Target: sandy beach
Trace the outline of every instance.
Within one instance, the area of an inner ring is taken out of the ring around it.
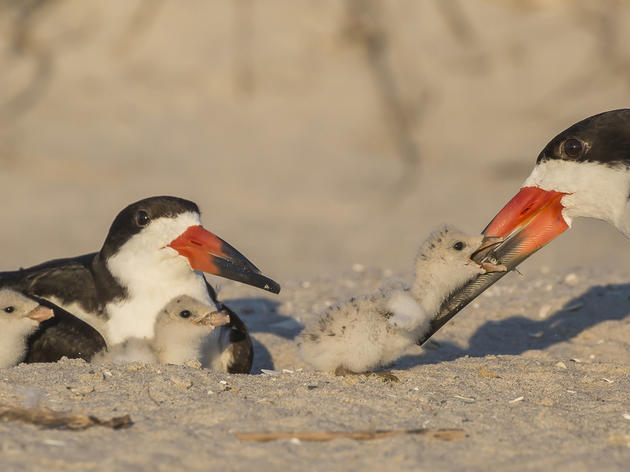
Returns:
[[[630,323],[626,315],[630,302],[629,275],[582,271],[521,277],[513,273],[490,290],[433,338],[424,350],[414,346],[390,370],[398,380],[388,381],[374,375],[342,377],[310,371],[299,359],[292,339],[304,321],[325,306],[354,293],[369,293],[384,280],[381,270],[350,271],[338,279],[306,281],[289,285],[278,299],[262,298],[251,289],[228,283],[221,294],[245,315],[257,345],[253,375],[231,375],[204,370],[194,366],[146,365],[91,365],[75,359],[52,364],[23,365],[0,371],[0,403],[95,416],[103,419],[130,414],[133,424],[128,429],[114,430],[97,426],[84,431],[46,430],[16,422],[0,423],[3,470],[251,470],[448,470],[623,470],[630,457]],[[388,438],[365,440],[340,438],[319,442],[286,438],[268,442],[254,442],[237,438],[241,433],[366,432],[427,429],[427,434],[402,433]],[[435,430],[450,430],[441,438]]]

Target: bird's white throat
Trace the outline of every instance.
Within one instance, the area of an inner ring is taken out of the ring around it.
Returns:
[[[190,227],[201,224],[197,213],[184,213],[174,218],[161,218],[153,221],[139,233],[133,236],[122,246],[118,252],[106,261],[108,268],[113,276],[127,289],[127,298],[110,302],[105,308],[109,318],[107,325],[107,341],[111,343],[119,343],[130,337],[147,338],[153,337],[155,320],[160,310],[176,296],[188,295],[212,306],[214,302],[210,299],[203,274],[192,270],[187,259],[167,245]]]
[[[570,226],[574,217],[589,217],[607,221],[616,227],[629,238],[630,236],[630,208],[628,199],[630,191],[630,170],[623,166],[610,167],[603,164],[592,162],[575,162],[553,159],[537,164],[528,178],[524,181],[523,187],[538,187],[544,190],[550,190],[570,194],[563,197],[561,201],[564,208],[562,213],[566,223]]]

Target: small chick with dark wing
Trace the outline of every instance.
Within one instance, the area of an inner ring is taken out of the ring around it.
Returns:
[[[38,328],[40,323],[53,317],[55,313],[49,308],[42,306],[36,301],[16,291],[9,289],[0,289],[0,369],[16,365],[24,360],[27,352],[27,340]]]

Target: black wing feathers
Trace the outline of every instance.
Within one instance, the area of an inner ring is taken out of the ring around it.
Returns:
[[[56,362],[64,356],[71,358],[81,358],[89,362],[96,353],[106,349],[105,341],[98,331],[86,323],[65,310],[43,299],[34,298],[42,305],[54,310],[54,317],[41,323],[39,328],[28,340],[28,351],[24,362],[28,363],[43,362]]]

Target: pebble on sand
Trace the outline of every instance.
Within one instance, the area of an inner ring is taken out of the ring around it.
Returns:
[[[567,285],[572,286],[576,286],[579,282],[579,280],[577,274],[573,273],[568,273],[564,279],[564,283]]]

